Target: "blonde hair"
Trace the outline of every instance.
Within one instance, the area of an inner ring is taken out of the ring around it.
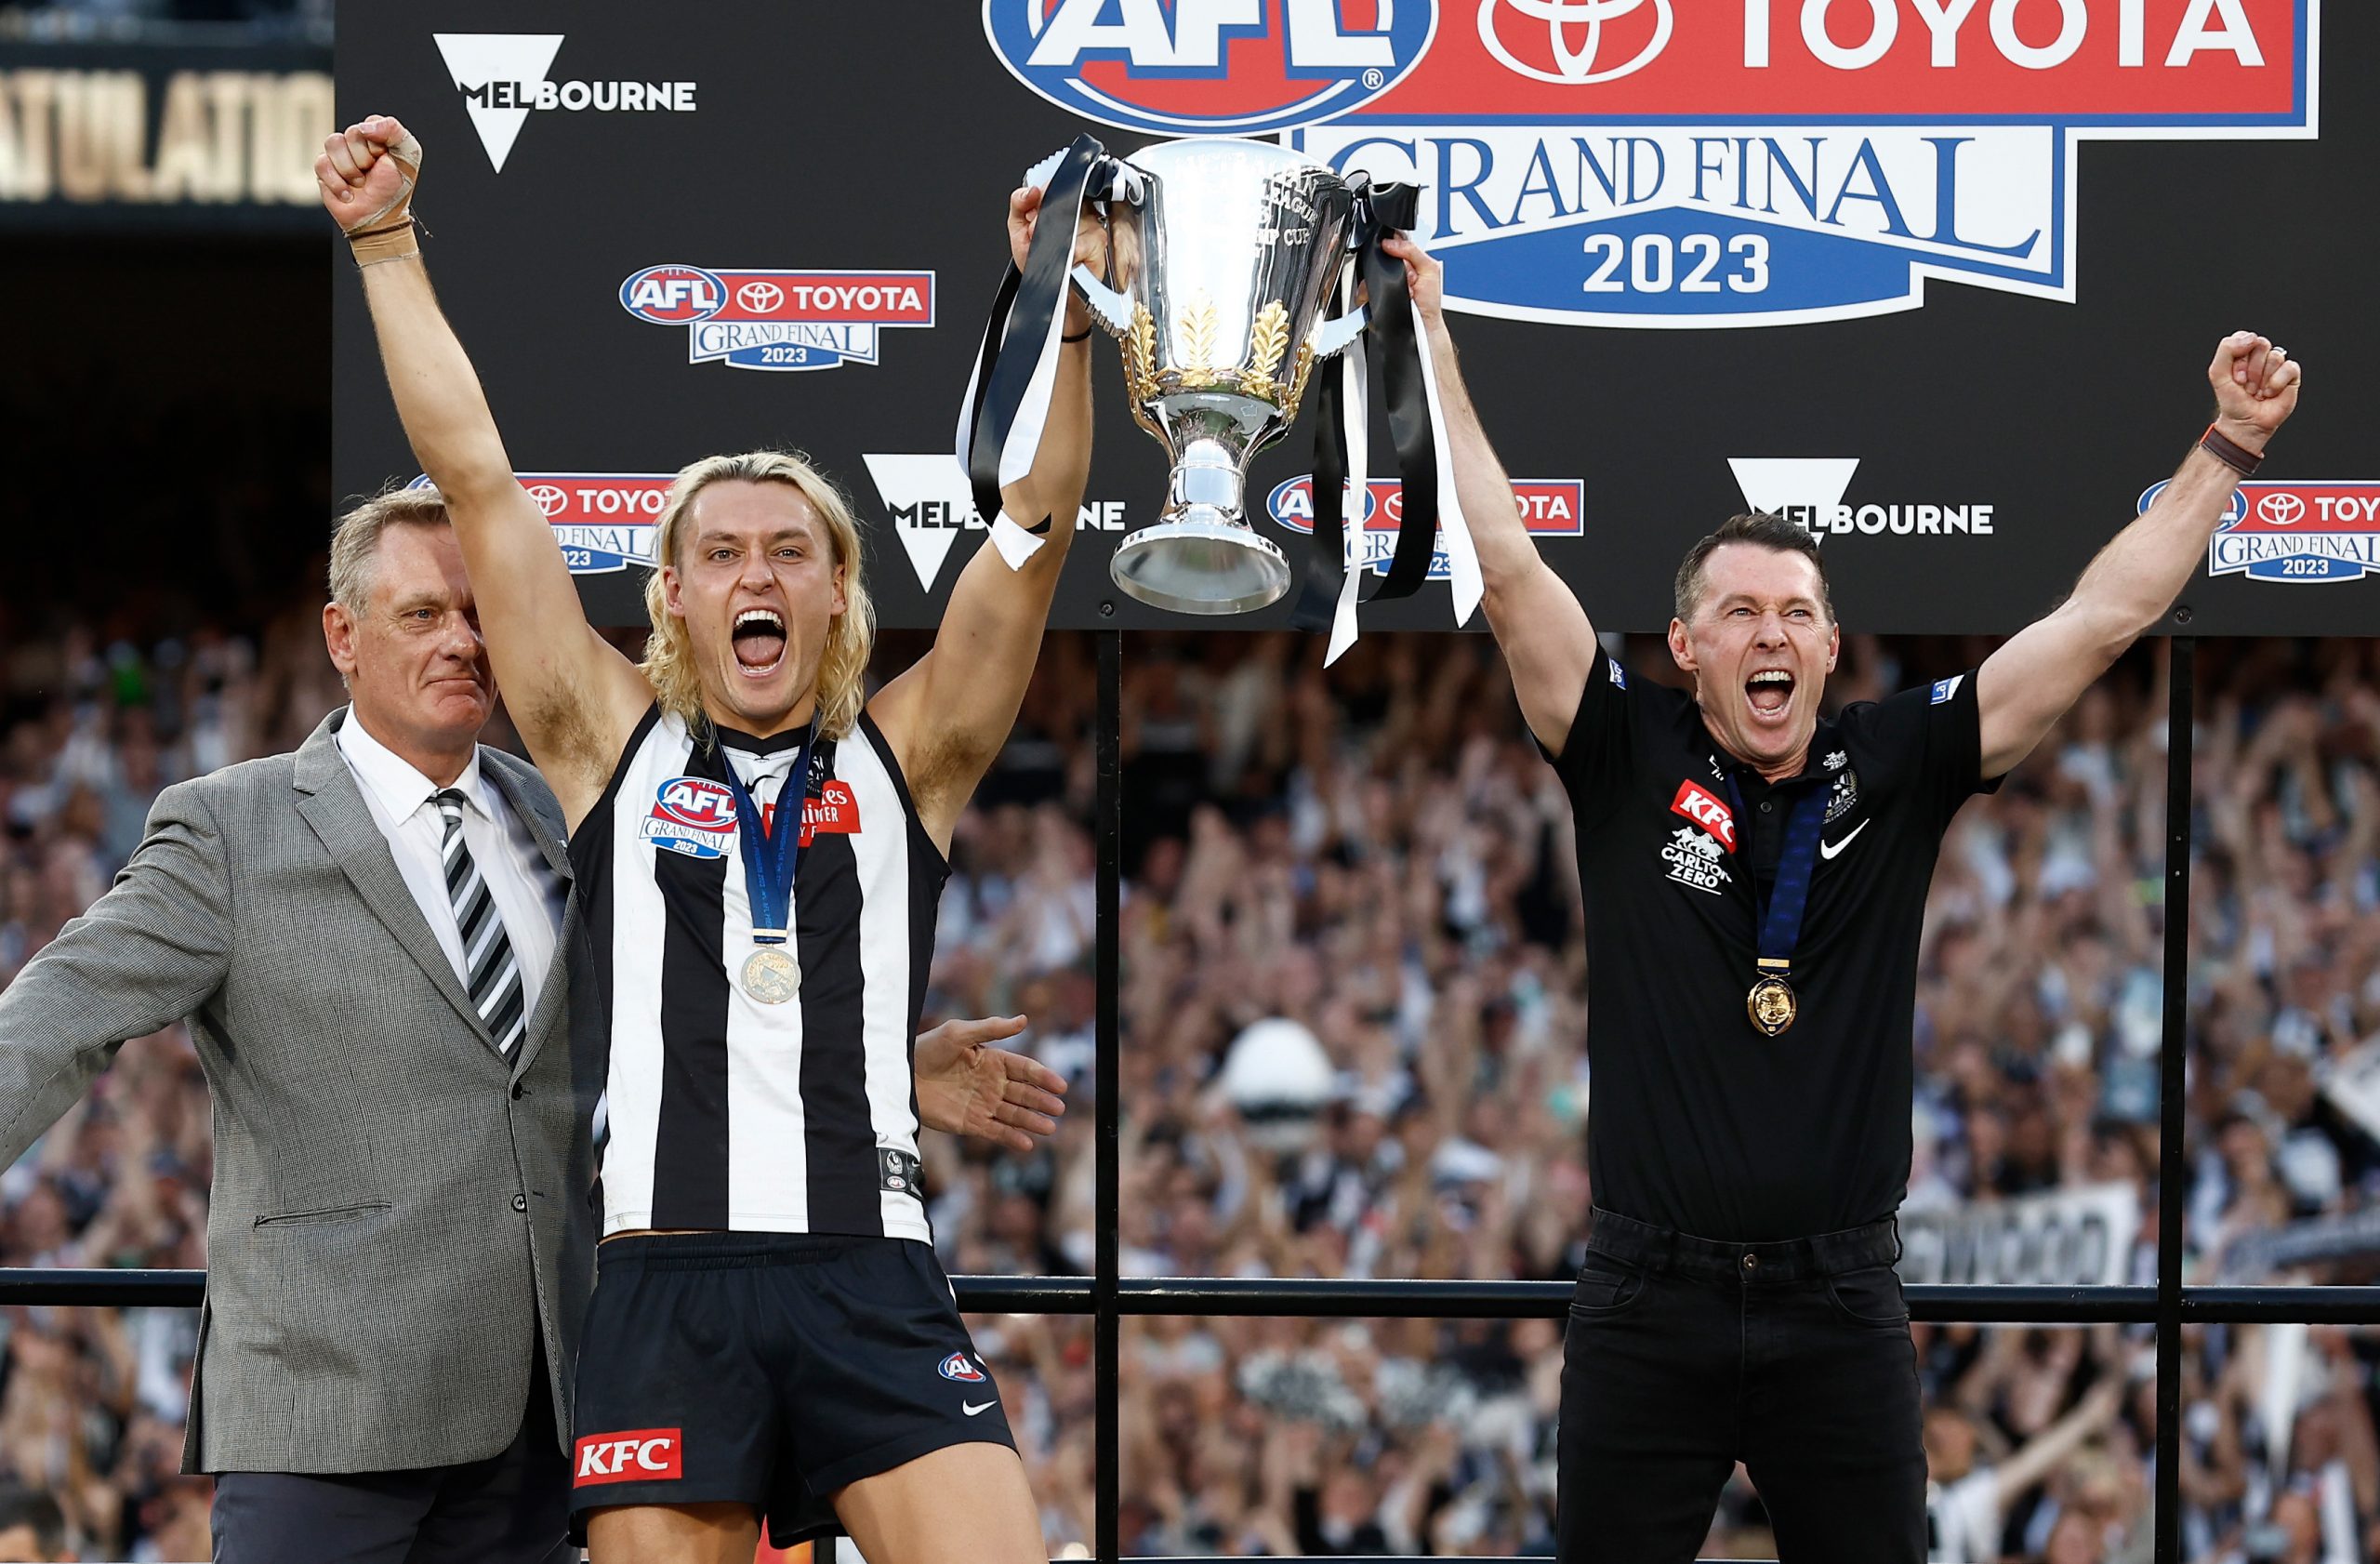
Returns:
[[[362,501],[337,522],[330,542],[328,578],[329,596],[351,614],[361,616],[366,611],[374,577],[373,567],[382,535],[392,524],[449,526],[450,521],[443,496],[433,485],[390,489]]]
[[[707,721],[702,706],[700,683],[684,619],[668,614],[660,567],[675,564],[683,526],[700,492],[716,482],[781,483],[802,494],[826,525],[837,563],[843,568],[846,609],[830,622],[816,677],[815,717],[819,736],[838,739],[852,731],[865,704],[865,673],[872,650],[875,629],[872,603],[864,583],[862,541],[856,520],[840,489],[803,457],[774,450],[707,457],[683,468],[675,477],[657,522],[654,547],[656,567],[646,583],[645,599],[652,628],[641,667],[662,707],[699,733]]]

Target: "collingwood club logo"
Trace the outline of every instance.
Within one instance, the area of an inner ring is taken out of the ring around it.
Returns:
[[[435,33],[433,38],[495,170],[500,173],[529,114],[534,112],[602,113],[695,113],[698,83],[685,81],[549,79],[553,62],[567,34],[521,33]]]

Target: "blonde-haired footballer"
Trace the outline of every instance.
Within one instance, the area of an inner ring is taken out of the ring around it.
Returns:
[[[608,1060],[603,1242],[576,1374],[573,1514],[598,1559],[750,1559],[762,1514],[781,1546],[840,1523],[875,1564],[1023,1564],[1046,1558],[1037,1512],[998,1399],[936,1263],[918,1185],[917,1112],[909,1062],[953,826],[1013,724],[1087,479],[1091,440],[1086,320],[1075,302],[1039,459],[1002,499],[1020,524],[1050,521],[1045,545],[1015,569],[980,550],[952,590],[932,650],[866,701],[861,684],[872,634],[857,528],[834,484],[803,460],[773,452],[710,458],[680,473],[660,528],[647,661],[633,665],[590,629],[549,524],[519,483],[470,364],[431,293],[409,219],[421,150],[396,120],[374,116],[328,139],[317,166],[324,204],[352,242],[395,401],[416,457],[448,500],[493,664],[519,731],[566,815],[584,941],[602,1003],[571,1022],[577,1043]],[[1009,200],[1008,236],[1021,265],[1038,212],[1038,192],[1019,190]],[[1089,224],[1078,245],[1096,265],[1101,240]]]

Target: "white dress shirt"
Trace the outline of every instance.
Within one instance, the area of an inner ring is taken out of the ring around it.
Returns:
[[[464,841],[488,886],[518,963],[522,982],[523,1014],[533,1014],[552,959],[563,907],[563,885],[549,867],[525,822],[519,818],[482,767],[476,750],[454,785],[465,797],[462,823]],[[469,979],[457,919],[447,891],[443,867],[444,820],[432,800],[441,788],[371,735],[352,707],[335,736],[338,750],[355,775],[367,804],[417,906],[466,988]]]

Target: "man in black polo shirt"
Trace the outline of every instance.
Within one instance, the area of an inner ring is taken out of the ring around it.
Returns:
[[[1821,719],[1820,696],[1840,648],[1821,554],[1809,533],[1775,516],[1738,516],[1689,550],[1677,575],[1669,651],[1697,686],[1692,696],[1637,679],[1602,653],[1577,597],[1539,558],[1465,392],[1440,308],[1439,268],[1408,241],[1395,240],[1423,317],[1446,407],[1460,499],[1475,536],[1489,614],[1527,723],[1566,785],[1576,816],[1589,955],[1590,1169],[1595,1209],[1568,1321],[1559,1442],[1558,1556],[1568,1563],[1662,1564],[1694,1557],[1734,1464],[1744,1461],[1771,1517],[1782,1558],[1822,1564],[1916,1564],[1927,1550],[1919,1397],[1893,1224],[1911,1171],[1913,987],[1923,909],[1942,833],[1962,802],[2012,768],[2188,583],[2236,488],[2297,402],[2299,367],[2263,337],[2227,338],[2209,366],[2218,417],[2150,509],[2104,547],[2063,605],[2006,642],[1980,669]]]

